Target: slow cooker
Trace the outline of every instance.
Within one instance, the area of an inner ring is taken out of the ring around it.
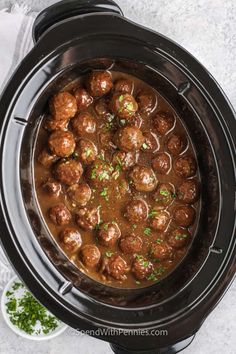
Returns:
[[[235,203],[236,124],[234,111],[219,86],[203,66],[185,50],[164,36],[140,26],[124,18],[121,9],[111,0],[61,1],[45,10],[35,20],[33,31],[34,47],[12,76],[0,99],[1,133],[0,149],[1,159],[1,201],[1,243],[15,270],[39,301],[65,323],[79,330],[92,330],[92,335],[109,342],[115,353],[151,354],[156,353],[176,353],[189,345],[203,322],[219,301],[232,281],[236,270]],[[42,113],[49,97],[70,81],[92,69],[111,69],[132,74],[147,82],[161,93],[181,116],[195,146],[200,170],[202,185],[201,216],[196,236],[188,254],[174,272],[158,283],[146,288],[129,290],[116,289],[96,282],[79,271],[66,257],[52,239],[41,216],[35,193],[32,163],[36,133],[42,118]]]

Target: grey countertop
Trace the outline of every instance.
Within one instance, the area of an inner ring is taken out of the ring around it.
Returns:
[[[143,0],[116,0],[124,12],[125,16],[141,24],[159,32],[176,41],[189,51],[207,68],[220,84],[235,108],[236,106],[236,1],[234,0]],[[184,351],[185,354],[216,354],[221,353],[234,354],[236,350],[236,309],[235,305],[236,293],[236,282],[234,282],[224,298],[203,324],[191,346]],[[77,336],[73,331],[69,330],[59,337],[51,341],[40,343],[31,342],[17,337],[6,326],[0,317],[0,354],[6,354],[29,353],[40,354],[68,354],[72,352],[84,354],[112,354],[109,345],[104,342],[85,336]],[[31,5],[33,11],[38,11],[44,7],[56,2],[52,0],[26,0],[25,2]],[[16,1],[10,0],[0,0],[0,9]]]

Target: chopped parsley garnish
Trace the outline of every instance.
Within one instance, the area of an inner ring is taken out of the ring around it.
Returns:
[[[125,108],[129,111],[133,111],[134,109],[133,103],[131,102],[129,102],[129,103],[125,105]]]
[[[172,193],[172,197],[173,199],[177,198],[177,194],[176,193]]]
[[[146,278],[151,281],[157,281],[159,276],[160,276],[165,272],[165,268],[161,267],[160,267],[156,269],[148,276],[150,277]]]
[[[86,147],[85,150],[85,156],[86,158],[90,156],[92,152],[92,150],[91,149]]]
[[[108,193],[108,188],[106,187],[105,186],[100,194],[103,198],[104,196],[104,198],[107,202],[109,200]]]
[[[162,241],[159,237],[156,241],[157,244],[161,244],[162,242]]]
[[[107,180],[109,180],[109,175],[107,171],[105,170],[104,170],[100,173],[99,177],[98,177],[100,181]]]
[[[145,268],[150,266],[151,264],[151,262],[147,260],[146,261],[142,255],[134,254],[136,255],[134,255],[137,260],[141,262],[140,263],[144,268],[145,266]]]
[[[143,143],[142,146],[142,148],[146,150],[147,148],[148,150],[148,145],[145,143]]]
[[[108,223],[107,223],[103,225],[103,228],[106,232],[108,229]]]
[[[149,218],[153,218],[154,216],[158,214],[158,211],[153,209],[153,211],[152,209],[148,215]]]
[[[78,158],[78,153],[76,152],[72,152],[74,153],[70,156],[75,160],[79,159]]]
[[[184,239],[188,237],[188,234],[176,234],[175,238],[176,240],[180,240]]]
[[[120,122],[120,123],[123,127],[126,123],[126,120],[125,119],[121,119]]]
[[[121,102],[124,100],[124,95],[120,95],[118,99],[120,103]]]
[[[106,256],[110,258],[114,253],[111,251],[107,251],[105,254]]]
[[[96,230],[100,230],[101,226],[101,225],[103,222],[101,219],[100,222],[96,224],[95,229]]]
[[[160,195],[167,197],[171,194],[170,193],[169,191],[165,189],[161,189],[160,191]]]
[[[137,227],[137,225],[135,224],[134,225],[133,223],[132,228],[134,231]]]
[[[148,236],[151,234],[151,229],[147,227],[144,229],[144,234]]]

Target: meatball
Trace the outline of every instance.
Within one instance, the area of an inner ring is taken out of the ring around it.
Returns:
[[[67,208],[63,203],[60,203],[50,208],[49,212],[49,216],[52,222],[57,225],[66,225],[70,223],[72,218],[70,211]]]
[[[111,247],[115,245],[116,241],[120,238],[121,234],[121,232],[117,223],[113,222],[109,222],[107,223],[103,223],[100,227],[100,229],[97,236],[98,238],[99,243],[104,246]]]
[[[167,134],[174,126],[175,122],[174,116],[171,113],[167,112],[158,112],[153,119],[153,126],[157,132],[158,134],[162,136]]]
[[[101,117],[105,117],[104,118],[111,114],[111,113],[108,106],[108,101],[104,98],[103,98],[99,99],[99,100],[95,102],[94,107],[95,112]]]
[[[71,122],[74,133],[79,136],[86,134],[93,134],[96,130],[96,121],[92,114],[88,112],[82,112],[74,117]]]
[[[169,183],[161,183],[156,190],[153,195],[154,200],[160,205],[167,206],[173,202],[173,201],[176,196],[175,194],[175,190],[173,185]]]
[[[67,195],[69,200],[71,201],[72,205],[79,206],[84,206],[87,204],[91,197],[92,191],[91,193],[91,189],[87,183],[81,183],[79,184],[74,184],[67,189]]]
[[[172,247],[176,249],[179,249],[185,246],[189,243],[191,236],[187,230],[182,228],[177,228],[173,230],[172,230],[169,235],[168,238],[168,244]]]
[[[45,149],[39,154],[38,158],[38,162],[45,167],[49,168],[54,163],[58,160],[58,157],[56,155],[52,155]]]
[[[68,120],[73,117],[76,114],[77,110],[77,105],[76,100],[74,96],[67,92],[59,92],[58,94],[54,95],[50,101],[49,105],[50,111],[52,115],[55,120]]]
[[[132,82],[126,79],[120,79],[116,81],[114,85],[114,91],[117,92],[132,94],[134,86]]]
[[[134,116],[138,109],[138,105],[136,101],[133,96],[127,93],[122,93],[118,92],[113,95],[110,102],[110,108],[112,112],[120,118],[127,119],[128,121],[132,121],[132,117]]]
[[[139,150],[145,141],[145,139],[140,129],[134,126],[126,126],[124,127],[119,129],[116,135],[115,136],[115,142],[119,149],[126,152],[132,151]]]
[[[101,160],[95,160],[88,168],[86,173],[88,178],[91,185],[92,186],[96,188],[102,188],[110,183],[112,175],[114,168],[109,164],[105,161]]]
[[[132,265],[132,272],[137,280],[140,280],[147,279],[153,271],[154,270],[153,265],[152,263],[142,256],[136,255],[136,257]]]
[[[80,139],[78,143],[76,148],[76,152],[78,156],[78,159],[84,163],[85,164],[89,164],[95,160],[97,155],[97,148],[95,144],[91,141],[86,139]]]
[[[176,208],[174,212],[174,218],[178,225],[184,227],[188,227],[193,224],[195,219],[196,213],[194,208],[190,206],[181,206],[177,208]]]
[[[57,182],[52,180],[48,180],[47,182],[43,184],[43,190],[51,197],[59,197],[62,191],[62,187],[60,183]]]
[[[49,131],[60,130],[66,131],[68,127],[68,123],[70,123],[66,120],[60,120],[54,119],[50,117],[45,121],[44,128]]]
[[[72,253],[74,253],[78,251],[82,244],[82,239],[80,234],[78,230],[74,228],[66,228],[60,232],[60,239],[66,250]]]
[[[120,240],[119,246],[121,250],[124,254],[133,254],[141,252],[143,243],[142,239],[139,237],[134,235],[130,235],[125,237]]]
[[[89,77],[87,84],[87,88],[90,94],[94,97],[100,97],[106,94],[112,89],[113,85],[112,78],[110,73],[106,71],[93,71]]]
[[[66,161],[62,161],[58,163],[55,169],[55,176],[58,181],[67,185],[71,185],[79,182],[83,172],[83,169],[81,163],[77,161],[73,160],[68,160]]]
[[[191,179],[183,182],[179,187],[177,191],[177,195],[179,200],[187,204],[192,204],[196,202],[198,200],[199,196],[200,189],[199,184],[196,180],[192,179]]]
[[[178,134],[173,134],[168,138],[166,146],[169,152],[174,156],[176,156],[180,154],[184,151],[187,146],[187,140],[186,138],[181,136]]]
[[[75,141],[74,137],[72,133],[68,131],[64,131],[58,130],[52,133],[49,138],[48,142],[50,150],[53,154],[58,156],[59,157],[67,157],[74,153],[75,145]]]
[[[76,99],[78,111],[82,111],[89,107],[93,102],[93,99],[86,90],[82,88],[79,88],[75,90],[74,95]]]
[[[131,183],[137,191],[144,192],[148,192],[152,191],[156,188],[157,182],[157,181],[156,177],[153,171],[150,167],[139,165],[135,165],[129,174],[129,176]]]
[[[145,139],[144,144],[143,142],[142,148],[141,148],[143,152],[156,152],[159,148],[159,142],[157,137],[153,132],[149,131],[145,132],[144,131],[143,135]]]
[[[139,92],[136,98],[137,104],[138,102],[139,111],[145,114],[149,114],[152,112],[153,112],[157,105],[157,98],[155,94],[151,90],[149,91],[145,90]]]
[[[129,269],[126,262],[123,258],[118,255],[112,255],[111,257],[107,258],[104,260],[103,271],[106,274],[117,280],[124,280],[127,278],[126,274],[128,273]]]
[[[92,244],[87,244],[83,246],[80,251],[80,257],[82,262],[86,267],[93,268],[98,265],[99,262],[101,257],[101,254],[97,246],[96,246]]]
[[[196,174],[197,166],[195,159],[191,156],[182,156],[180,157],[174,161],[174,165],[173,165],[175,172],[178,176],[182,178],[186,178],[194,176]]]
[[[160,209],[155,209],[155,208],[151,211],[150,216],[150,227],[155,230],[160,231],[165,231],[168,226],[170,220],[170,216],[168,212],[164,210]]]
[[[154,170],[156,173],[164,175],[164,174],[168,174],[169,170],[170,172],[171,165],[171,161],[170,156],[166,153],[159,153],[157,154],[156,154],[152,161],[152,166]]]
[[[123,171],[129,170],[128,169],[136,164],[137,160],[137,155],[136,153],[131,151],[129,152],[117,151],[113,156],[112,161],[114,165],[118,165]]]
[[[154,243],[151,245],[150,252],[151,257],[159,261],[165,261],[172,258],[173,254],[172,249],[167,243],[161,242],[163,243]]]
[[[76,215],[76,221],[77,223],[82,229],[87,230],[93,230],[100,222],[100,213],[98,208],[83,208],[79,210],[78,211]]]
[[[137,222],[141,222],[146,220],[148,216],[148,206],[146,202],[142,199],[133,199],[127,204],[126,209],[125,215],[128,220],[135,223]]]

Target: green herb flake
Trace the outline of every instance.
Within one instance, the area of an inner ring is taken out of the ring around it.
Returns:
[[[104,198],[107,202],[109,200],[108,195],[108,188],[106,187],[105,186],[100,194],[100,196],[104,197]]]
[[[86,147],[85,150],[85,157],[87,158],[91,155],[92,151],[91,149]]]
[[[152,272],[147,279],[150,281],[157,281],[160,276],[165,272],[165,268],[161,266],[159,267]]]
[[[113,256],[111,255],[115,254],[111,251],[107,251],[105,254],[106,256],[110,258],[111,257]]]
[[[124,100],[124,95],[120,95],[118,99],[120,103],[121,102]]]
[[[147,227],[144,229],[144,233],[147,237],[148,236],[151,234],[151,229]]]
[[[177,198],[177,194],[176,193],[172,193],[172,195],[171,195],[173,199]]]
[[[162,242],[162,241],[159,237],[156,241],[157,244],[161,244]]]
[[[142,147],[144,150],[148,149],[148,146],[145,142],[144,144],[143,142]]]
[[[180,240],[184,239],[188,237],[188,234],[177,234],[175,237],[176,240]]]
[[[72,156],[71,154],[72,159],[77,160],[78,158],[78,153],[77,152],[73,152]]]
[[[161,189],[160,191],[160,195],[167,197],[168,197],[170,193],[169,192],[169,191],[165,189]]]
[[[152,218],[158,214],[158,211],[153,209],[153,211],[152,209],[148,215],[149,218]]]
[[[137,225],[135,224],[134,225],[133,223],[132,228],[134,231],[137,227]]]
[[[123,127],[126,123],[126,120],[125,119],[121,119],[120,122],[120,123]]]

